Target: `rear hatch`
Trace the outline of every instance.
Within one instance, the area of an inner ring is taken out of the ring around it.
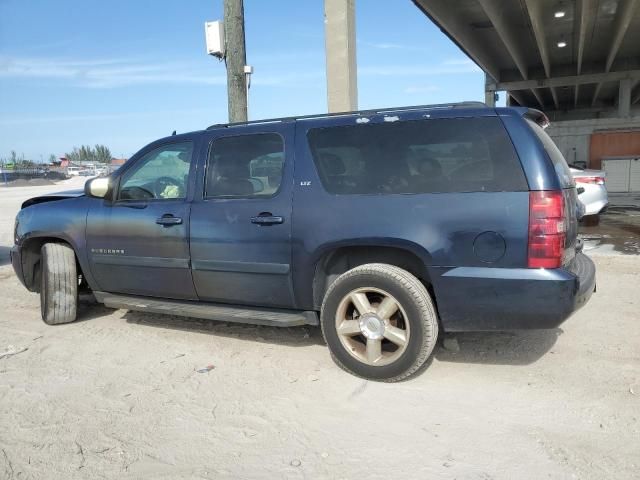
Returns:
[[[562,263],[563,267],[569,265],[575,256],[576,248],[578,245],[578,219],[582,214],[578,211],[579,205],[578,196],[575,183],[570,169],[564,157],[556,145],[540,125],[529,119],[526,120],[542,143],[549,157],[552,162],[562,190],[564,219],[566,235]]]

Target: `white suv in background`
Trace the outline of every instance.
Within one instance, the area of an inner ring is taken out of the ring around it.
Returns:
[[[584,216],[597,215],[604,211],[608,205],[608,196],[605,184],[606,172],[599,170],[590,170],[584,169],[571,165],[570,169],[575,182],[578,194],[578,198],[585,206]]]

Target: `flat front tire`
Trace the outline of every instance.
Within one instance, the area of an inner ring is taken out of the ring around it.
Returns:
[[[431,298],[424,285],[414,276],[401,268],[385,264],[367,264],[355,268],[338,277],[326,292],[321,311],[321,325],[323,334],[334,360],[340,367],[353,374],[367,379],[392,382],[402,380],[414,374],[428,359],[436,344],[438,333],[438,320]]]
[[[77,311],[78,287],[78,279],[75,254],[70,246],[60,243],[47,243],[42,246],[41,253],[41,283],[40,294],[42,319],[46,323],[52,325],[72,322],[76,319]]]

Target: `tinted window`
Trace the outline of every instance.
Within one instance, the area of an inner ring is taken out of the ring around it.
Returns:
[[[476,118],[444,119],[345,126],[311,129],[308,135],[309,144],[323,185],[332,194],[410,193],[528,190],[526,180],[512,144],[500,120],[496,118]]]
[[[553,163],[554,167],[562,188],[566,188],[574,186],[574,181],[568,165],[561,152],[553,141],[541,126],[527,118],[527,122],[535,133],[543,145],[545,150]]]
[[[284,144],[281,136],[274,133],[256,134],[226,137],[215,140],[212,144],[208,158],[205,197],[271,196],[276,193],[281,183],[284,161]]]
[[[142,157],[131,168],[126,171],[121,180],[118,200],[169,199],[186,198],[188,176],[192,154],[192,142],[183,142],[163,146],[153,150]]]

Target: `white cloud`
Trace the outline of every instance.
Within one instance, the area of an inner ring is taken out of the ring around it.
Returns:
[[[75,86],[87,88],[114,88],[141,85],[164,84],[189,85],[226,85],[226,73],[223,65],[218,65],[206,58],[204,62],[190,61],[142,61],[135,59],[94,59],[90,60],[56,59],[29,57],[14,57],[0,56],[0,77],[48,80],[66,83]],[[324,70],[311,70],[293,71],[275,74],[265,73],[257,70],[252,79],[252,85],[276,87],[300,87],[305,88],[319,86],[319,81],[324,81]]]
[[[183,62],[140,62],[133,59],[94,59],[90,60],[56,59],[29,57],[22,58],[6,57],[0,57],[0,77],[46,79],[64,81],[76,86],[92,88],[111,88],[135,85],[156,84],[185,84],[224,85],[227,77],[207,72],[200,66]]]
[[[166,84],[179,85],[226,85],[226,76],[223,65],[217,65],[206,59],[202,61],[191,61],[143,60],[131,58],[80,59],[37,57],[13,57],[0,55],[0,78],[15,78],[47,80],[85,88],[113,88],[142,85]],[[412,64],[391,65],[379,64],[358,67],[358,74],[362,76],[390,76],[397,77],[476,73],[481,71],[471,60],[463,58],[453,58],[434,64],[425,61]],[[264,72],[257,69],[252,79],[252,84],[258,86],[298,88],[313,88],[320,87],[324,81],[325,73],[322,68],[297,70],[282,68],[276,73]],[[402,45],[378,43],[375,48],[386,49],[406,48]]]

